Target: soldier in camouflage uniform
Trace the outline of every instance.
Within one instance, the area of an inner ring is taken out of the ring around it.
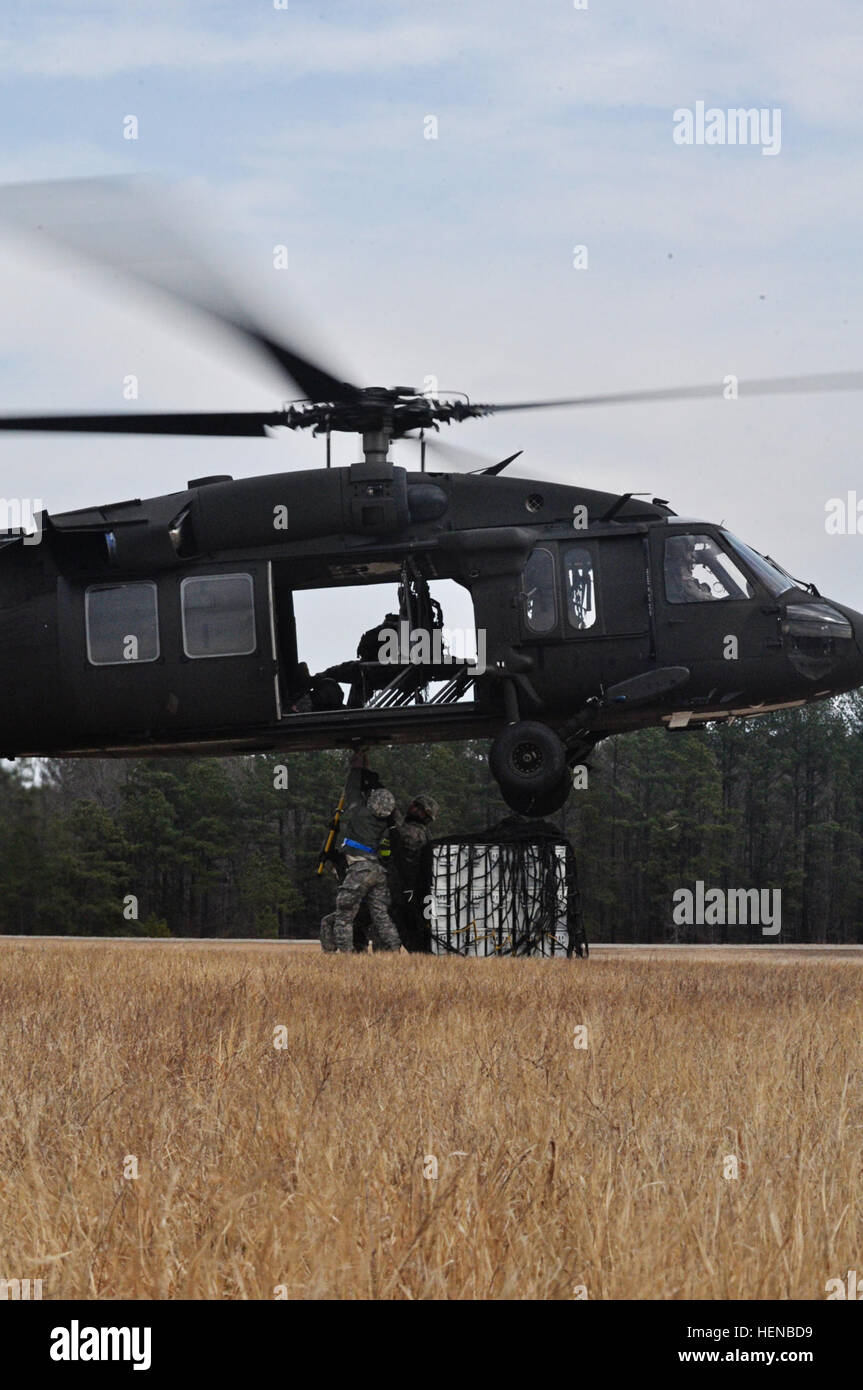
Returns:
[[[335,912],[324,918],[321,924],[321,943],[324,951],[353,952],[353,922],[363,902],[367,903],[378,949],[399,951],[401,943],[398,932],[389,914],[389,895],[386,870],[377,857],[381,841],[388,832],[390,816],[396,801],[387,789],[376,787],[364,798],[362,788],[362,765],[365,757],[355,757],[352,763],[345,791],[345,809],[342,816],[339,849],[344,855],[348,868],[336,899]]]
[[[334,932],[335,912],[332,912],[324,917],[321,922],[320,933],[320,938],[322,950],[326,953],[333,953],[337,950],[336,945]]]
[[[408,950],[421,950],[425,948],[425,926],[418,894],[422,851],[431,839],[430,826],[439,813],[438,803],[429,794],[421,793],[409,804],[404,819],[391,831],[392,851],[389,860],[388,874],[391,900],[390,912],[396,923],[402,942]]]

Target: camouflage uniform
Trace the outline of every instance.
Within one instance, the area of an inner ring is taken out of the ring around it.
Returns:
[[[391,792],[377,786],[364,797],[362,775],[359,768],[354,768],[349,775],[345,795],[345,809],[339,847],[347,863],[347,872],[337,895],[335,912],[322,919],[321,942],[324,951],[353,952],[354,921],[363,902],[367,903],[372,926],[379,949],[399,951],[401,940],[388,912],[389,900],[386,870],[377,858],[378,849],[389,828],[389,818],[395,804]]]
[[[398,928],[401,939],[408,950],[425,950],[427,932],[417,894],[422,853],[431,838],[430,824],[438,814],[438,804],[432,797],[423,793],[414,798],[405,817],[393,831],[393,851],[389,863],[389,878],[391,901],[391,912]],[[413,813],[416,809],[424,814],[424,819],[417,819]]]
[[[389,913],[389,894],[385,867],[374,859],[358,858],[349,863],[348,871],[337,896],[335,913],[331,915],[334,950],[353,951],[353,929],[354,919],[362,903],[367,900],[372,929],[379,949],[399,951],[401,940]],[[324,942],[324,924],[322,923],[322,945],[328,949]]]

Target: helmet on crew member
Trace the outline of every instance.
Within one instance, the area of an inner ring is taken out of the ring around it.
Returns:
[[[426,793],[421,793],[414,797],[408,809],[408,814],[414,809],[421,811],[429,821],[435,820],[439,813],[439,804],[433,797]]]
[[[367,800],[368,809],[376,816],[387,817],[391,814],[395,807],[395,798],[389,790],[377,786],[369,794]]]

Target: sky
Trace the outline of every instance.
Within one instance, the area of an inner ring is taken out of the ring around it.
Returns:
[[[45,0],[0,17],[0,183],[126,173],[157,174],[191,207],[191,236],[254,311],[359,385],[437,383],[483,400],[526,399],[863,367],[860,260],[863,15],[858,0],[731,0],[709,7],[686,0],[557,0],[528,5],[521,0],[349,0],[315,4],[290,0],[154,0],[145,7],[95,0]],[[827,502],[863,487],[858,459],[863,393],[606,407],[468,422],[446,437],[494,461],[521,448],[520,475],[665,497],[679,514],[717,520],[832,597],[863,610],[863,535],[826,533]],[[228,334],[10,231],[0,233],[0,412],[124,410],[124,378],[137,376],[139,410],[273,408],[289,394],[275,370]],[[49,512],[170,491],[207,472],[250,475],[320,464],[322,444],[302,436],[243,442],[3,435],[3,496],[40,498]],[[699,103],[722,110],[746,106],[781,113],[781,148],[674,143],[675,112]],[[335,462],[353,462],[358,444],[348,435],[336,441]],[[402,443],[394,461],[413,466],[416,456]],[[287,248],[287,269],[274,266],[274,247]]]

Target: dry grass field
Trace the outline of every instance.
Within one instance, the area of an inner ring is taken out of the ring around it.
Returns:
[[[569,1299],[581,1284],[591,1299],[823,1298],[825,1281],[863,1264],[863,963],[854,959],[592,957],[589,962],[330,957],[273,944],[244,946],[1,941],[0,951],[0,1278],[42,1278],[43,1297],[232,1298],[338,1298]],[[738,1179],[722,1176],[727,1155],[739,1159]],[[587,1024],[589,1046],[574,1047],[574,1028]],[[286,1047],[274,1046],[277,1026],[284,1024]]]

